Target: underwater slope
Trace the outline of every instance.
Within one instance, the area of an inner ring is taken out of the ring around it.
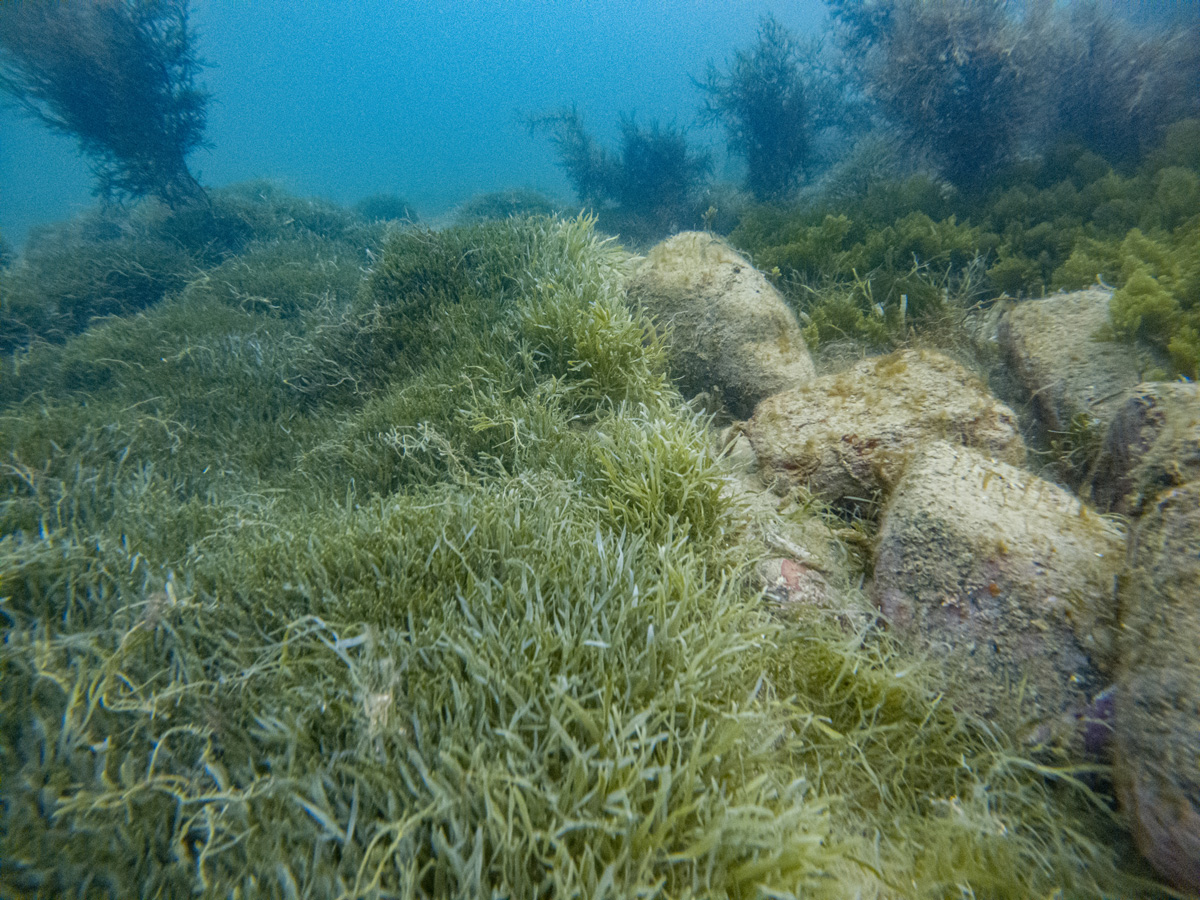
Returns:
[[[391,235],[358,292],[308,287],[286,304],[214,289],[204,275],[154,310],[98,326],[56,347],[38,345],[9,370],[0,417],[0,604],[5,638],[0,653],[0,893],[16,896],[469,897],[1040,896],[1098,896],[1121,887],[1107,815],[1072,774],[1051,772],[940,702],[933,684],[878,633],[848,634],[822,620],[781,623],[767,617],[746,573],[757,552],[712,455],[706,425],[678,400],[651,327],[621,304],[626,255],[594,234],[589,220],[530,219]],[[294,256],[245,253],[264,283],[296,273]]]

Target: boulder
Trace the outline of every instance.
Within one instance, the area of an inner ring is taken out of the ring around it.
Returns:
[[[1137,386],[1113,418],[1106,433],[1103,449],[1093,470],[1091,481],[1092,497],[1098,507],[1136,517],[1164,491],[1187,482],[1200,479],[1200,385],[1184,382],[1148,382]]]
[[[1124,402],[1127,393],[1142,380],[1138,354],[1132,346],[1101,339],[1104,334],[1111,331],[1109,313],[1110,291],[1089,289],[1016,304],[1001,319],[998,335],[1001,349],[1022,389],[1029,393],[1041,425],[1050,432],[1068,433],[1074,418],[1083,413],[1105,426]]]
[[[715,392],[734,417],[747,418],[762,398],[806,381],[814,375],[814,367],[797,320],[777,290],[748,261],[715,236],[700,232],[683,232],[653,247],[635,273],[627,289],[630,302],[641,306],[663,329],[670,349],[672,372],[685,396]]]
[[[860,506],[895,484],[906,464],[926,442],[941,440],[976,447],[1009,463],[1020,463],[1026,454],[1015,413],[988,393],[983,383],[951,358],[929,351],[906,350],[864,360],[844,371],[817,379],[764,400],[744,428],[763,468],[763,477],[782,490],[801,485],[823,500],[842,506]]]
[[[830,613],[850,631],[859,632],[875,619],[874,610],[861,591],[849,589],[849,562],[853,552],[840,539],[833,526],[835,521],[774,492],[761,480],[758,461],[745,436],[736,425],[725,430],[718,439],[718,450],[729,469],[725,492],[748,526],[750,534],[763,550],[754,572],[769,609],[785,619],[804,612]]]
[[[946,661],[950,690],[961,707],[990,718],[1001,716],[1008,727],[1020,727],[1026,740],[1049,741],[1081,751],[1085,739],[1083,718],[1105,686],[1113,663],[1112,621],[1115,613],[1115,580],[1124,560],[1125,535],[1113,522],[1093,512],[1074,495],[1019,468],[992,460],[975,450],[936,442],[909,466],[883,513],[877,545],[871,594],[892,629],[916,648]]]
[[[1131,535],[1127,569],[1120,588],[1120,652],[1114,724],[1116,755],[1113,773],[1118,795],[1141,851],[1165,878],[1180,889],[1200,893],[1200,657],[1196,649],[1200,644],[1200,480],[1167,491],[1144,513]]]

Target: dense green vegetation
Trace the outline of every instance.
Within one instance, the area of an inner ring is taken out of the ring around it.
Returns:
[[[651,328],[621,302],[626,255],[583,220],[515,219],[441,231],[395,230],[384,240],[364,281],[339,262],[339,238],[310,234],[247,247],[194,277],[166,301],[10,358],[0,412],[0,800],[0,883],[9,895],[322,897],[443,896],[915,896],[1095,896],[1121,889],[1120,833],[1083,784],[978,722],[962,719],[933,689],[933,669],[905,658],[876,630],[854,633],[815,613],[784,622],[767,616],[747,574],[761,551],[710,447],[706,424],[679,401]]]
[[[100,210],[34,234],[18,256],[0,244],[0,896],[411,897],[1106,897],[1153,893],[1112,810],[1103,767],[1079,769],[1054,749],[1028,746],[955,710],[933,661],[911,659],[884,631],[812,609],[770,614],[753,577],[765,522],[731,490],[707,420],[680,400],[652,324],[622,301],[632,257],[588,218],[560,220],[555,202],[533,191],[504,191],[465,202],[445,231],[415,227],[410,206],[394,195],[367,198],[352,211],[255,183],[189,196],[186,165],[142,171],[100,147],[109,190],[159,198]],[[682,128],[623,120],[616,148],[599,147],[574,107],[530,121],[550,138],[577,194],[605,230],[638,247],[685,226],[722,231],[784,290],[814,345],[849,339],[857,351],[902,344],[997,301],[1101,283],[1113,288],[1110,337],[1159,350],[1174,375],[1200,375],[1200,130],[1195,36],[1135,32],[1088,3],[1015,17],[1015,3],[833,2],[835,60],[764,19],[755,45],[697,83],[746,171],[745,188],[709,183],[709,158]],[[864,560],[843,547],[850,571],[830,576],[849,607]],[[199,103],[182,149],[198,141],[205,96]],[[1081,455],[1096,434],[1063,437]],[[811,524],[824,521],[811,505],[790,514]]]
[[[322,257],[335,256],[353,272],[367,261],[367,250],[379,243],[385,227],[326,201],[296,198],[265,182],[250,182],[212,191],[209,206],[176,209],[151,201],[132,207],[101,207],[67,223],[44,227],[31,235],[18,263],[6,270],[0,304],[0,352],[22,347],[34,339],[58,342],[85,329],[95,318],[135,313],[182,289],[193,277],[256,245],[267,254],[292,254],[300,266],[309,245],[320,244]],[[216,275],[233,292],[254,290],[223,270]],[[285,280],[261,286],[261,292],[280,294],[300,287]],[[272,282],[279,274],[273,267],[266,279]],[[232,265],[245,269],[246,258]]]
[[[1200,351],[1200,152],[1200,120],[1187,120],[1172,125],[1160,147],[1132,175],[1121,175],[1099,157],[1076,144],[1063,145],[1042,159],[1012,166],[982,198],[966,197],[928,175],[861,182],[832,179],[826,192],[790,205],[761,205],[747,210],[729,238],[764,270],[772,272],[807,324],[807,336],[816,343],[853,337],[881,347],[900,341],[942,313],[1004,296],[1023,297],[1103,283],[1115,288],[1112,307],[1114,337],[1145,341],[1169,354],[1176,373],[1196,377]]]

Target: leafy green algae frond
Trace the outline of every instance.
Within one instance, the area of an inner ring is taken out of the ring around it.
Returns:
[[[620,304],[624,254],[595,236],[588,221],[539,219],[395,234],[356,295],[337,290],[281,311],[193,286],[178,299],[28,356],[0,407],[0,617],[0,893],[13,896],[400,897],[895,897],[1096,895],[1118,883],[1106,818],[1087,806],[1088,794],[938,702],[927,679],[874,635],[767,619],[744,574],[754,555],[701,421],[678,402],[651,328]],[[284,255],[291,283],[310,284]]]
[[[1089,288],[1099,282],[1114,289],[1112,336],[1144,347],[1171,364],[1160,375],[1195,378],[1200,361],[1200,164],[1195,147],[1200,143],[1200,120],[1177,121],[1136,171],[1121,175],[1098,155],[1070,142],[1051,149],[1041,159],[1015,163],[997,173],[988,192],[980,196],[958,192],[926,176],[831,178],[823,188],[791,204],[750,206],[728,238],[773,278],[806,325],[805,336],[811,347],[848,339],[879,348],[901,346],[917,335],[946,342],[937,334],[965,311],[985,307],[1001,297],[1039,297],[1052,290]],[[951,344],[962,345],[971,339],[964,330],[950,328]],[[862,152],[864,162],[875,158],[868,143]]]

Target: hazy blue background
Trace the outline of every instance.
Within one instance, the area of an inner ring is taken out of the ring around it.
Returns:
[[[423,216],[434,215],[477,192],[529,185],[571,199],[545,136],[530,138],[517,112],[540,112],[576,101],[590,128],[605,141],[615,138],[618,113],[636,109],[640,121],[663,120],[692,126],[700,99],[688,76],[701,76],[709,59],[720,62],[754,41],[759,17],[769,11],[800,35],[820,29],[825,9],[818,0],[781,3],[764,0],[350,0],[317,3],[295,0],[198,0],[192,5],[200,53],[211,65],[201,79],[213,93],[207,135],[212,147],[189,158],[194,171],[208,187],[265,176],[302,195],[318,195],[349,203],[373,193],[397,193],[409,199]],[[31,225],[65,218],[91,202],[91,177],[72,144],[6,107],[0,110],[0,233],[19,246]],[[694,138],[722,146],[720,131],[696,128]]]
[[[400,193],[428,218],[477,192],[527,185],[572,199],[545,137],[529,138],[517,115],[577,103],[591,131],[611,143],[619,114],[634,109],[644,124],[655,118],[692,126],[700,97],[689,77],[702,75],[707,60],[722,62],[754,41],[759,17],[769,11],[797,35],[819,32],[826,14],[820,0],[327,0],[194,0],[193,11],[200,53],[211,65],[201,78],[214,95],[207,134],[212,146],[191,156],[192,169],[208,187],[265,176],[302,195],[321,195],[347,204],[373,193]],[[19,246],[31,225],[64,219],[91,202],[89,172],[69,139],[55,136],[0,102],[0,234]],[[1200,23],[1200,0],[1115,0],[1114,5],[1138,20],[1169,18]],[[695,129],[692,138],[713,146],[720,175],[722,135],[714,129]]]

